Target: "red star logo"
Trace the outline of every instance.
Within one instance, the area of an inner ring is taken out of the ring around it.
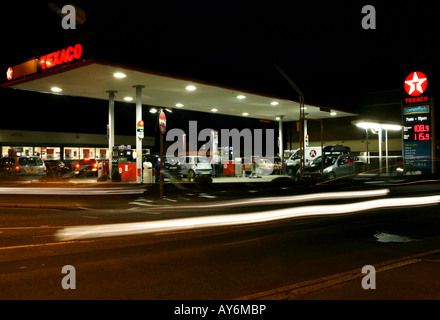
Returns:
[[[13,78],[13,68],[11,67],[10,66],[7,70],[7,74],[6,72],[7,78],[8,80],[12,80]]]
[[[416,71],[407,76],[404,85],[406,92],[411,96],[417,96],[422,94],[426,90],[427,86],[428,83],[427,78],[423,73],[419,72]]]

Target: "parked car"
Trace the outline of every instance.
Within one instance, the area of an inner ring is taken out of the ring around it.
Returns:
[[[259,175],[271,175],[274,171],[274,165],[272,161],[268,159],[264,158],[260,159],[259,159],[257,168],[256,169],[256,174]]]
[[[188,177],[188,179],[192,179],[199,175],[212,175],[213,171],[211,164],[208,158],[204,156],[182,156],[177,158],[181,166],[182,170],[182,174],[184,177]]]
[[[282,163],[281,157],[277,156],[275,156],[274,159],[274,173],[279,174],[281,174],[283,166]]]
[[[324,169],[323,171],[324,175],[324,179],[330,180],[344,176],[354,174],[355,172],[354,162],[357,160],[356,157],[350,154],[343,154],[341,155],[336,155],[324,156]],[[319,172],[322,167],[322,157],[320,156],[314,160],[308,167],[304,168],[304,171],[306,174],[312,172]],[[299,172],[296,174],[299,175]]]
[[[163,173],[165,178],[177,177],[181,177],[182,175],[181,165],[180,165],[179,161],[175,158],[168,159],[164,156],[163,161],[164,159]],[[156,174],[156,181],[159,181],[160,177],[160,172],[161,168],[160,157],[159,155],[144,155],[142,161],[144,162],[148,162],[152,163],[152,166],[155,170]]]
[[[45,162],[47,169],[47,175],[50,176],[55,177],[60,177],[65,175],[71,172],[71,168],[62,161],[60,160],[48,160],[50,161],[45,161]]]
[[[42,176],[46,175],[47,168],[44,162],[40,157],[36,156],[18,156],[14,157],[5,157],[0,160],[0,173],[7,175],[30,176]]]
[[[97,160],[93,158],[84,158],[75,164],[74,171],[75,174],[79,176],[97,176],[98,174],[98,169],[99,165]]]
[[[282,170],[282,162],[280,157],[276,156],[277,157],[269,158],[271,159],[263,158],[258,160],[258,166],[256,169],[256,174],[261,175],[263,175],[280,174]]]
[[[297,177],[299,174],[300,162],[301,154],[298,148],[291,155],[286,161],[285,159],[286,173],[293,177]],[[304,170],[314,170],[306,168],[314,167],[313,162],[317,163],[321,161],[321,147],[306,147],[305,149],[304,158],[305,156]],[[331,156],[336,157],[343,154],[350,154],[350,148],[346,146],[340,145],[331,145],[323,148],[323,151],[326,158]]]

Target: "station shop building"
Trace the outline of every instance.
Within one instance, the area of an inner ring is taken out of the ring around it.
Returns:
[[[73,161],[88,158],[95,158],[99,160],[109,159],[110,153],[108,147],[108,137],[104,134],[80,133],[56,132],[33,131],[25,130],[0,130],[0,136],[1,156],[16,155],[21,156],[38,155],[44,160],[52,160]],[[135,145],[136,141],[134,136],[116,135],[115,140],[116,145]],[[143,140],[145,148],[154,148],[155,144],[155,138],[147,136]]]

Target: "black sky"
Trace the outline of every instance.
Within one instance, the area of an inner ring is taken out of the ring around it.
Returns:
[[[84,21],[74,30],[64,30],[61,26],[61,17],[53,10],[70,2],[54,1],[13,2],[3,5],[0,22],[2,33],[1,70],[35,56],[54,51],[80,41],[84,46],[88,56],[140,66],[146,68],[282,96],[293,99],[299,98],[274,67],[274,63],[279,64],[303,91],[307,103],[354,111],[355,96],[365,92],[401,89],[403,80],[410,71],[421,70],[430,78],[431,90],[437,86],[439,64],[438,53],[440,48],[437,23],[440,13],[434,1],[333,1],[324,3],[312,1],[253,1],[70,1],[78,7]],[[65,118],[63,126],[78,128],[74,131],[99,125],[84,116],[89,113],[107,123],[107,102],[93,100],[94,110],[80,108],[86,103],[81,99],[50,97],[40,94],[26,94],[0,88],[2,110],[19,109],[24,118],[21,123],[25,128],[48,121],[35,110],[43,109],[45,114],[60,114],[60,105],[69,116]],[[364,30],[361,26],[363,5],[374,5],[376,12],[376,30]],[[12,124],[2,116],[0,128],[7,128]],[[60,126],[59,121],[51,121],[53,128]]]

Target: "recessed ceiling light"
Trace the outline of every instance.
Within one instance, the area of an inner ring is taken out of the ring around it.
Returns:
[[[246,99],[246,96],[242,95],[238,95],[236,98],[240,100],[245,99]]]
[[[196,87],[192,85],[188,85],[185,89],[188,91],[192,91],[196,90]]]
[[[127,75],[123,73],[117,72],[118,73],[114,73],[113,75],[115,78],[119,78],[119,79],[127,77]]]
[[[174,106],[178,107],[182,107],[185,106],[181,103],[178,103]]]
[[[158,110],[155,108],[151,108],[149,111],[149,112],[155,114],[153,113],[157,113]]]
[[[214,108],[210,110],[213,112],[217,112],[219,110],[215,108]]]
[[[336,112],[332,112],[331,111],[330,115],[334,116],[338,114]]]
[[[51,90],[53,92],[60,92],[63,90],[61,88],[57,87],[52,87]]]
[[[133,98],[128,96],[123,98],[125,99],[123,100],[128,101],[132,101],[133,99]]]
[[[250,114],[245,112],[241,114],[244,116],[248,116]]]
[[[272,101],[271,104],[273,106],[275,106],[279,104],[280,103],[276,101]]]
[[[274,118],[277,120],[278,120],[282,119],[279,117]]]

